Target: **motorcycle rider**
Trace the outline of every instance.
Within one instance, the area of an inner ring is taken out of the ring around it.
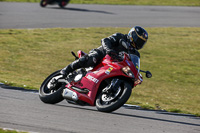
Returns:
[[[120,60],[119,53],[122,52],[126,52],[126,53],[130,52],[140,57],[140,55],[138,51],[136,51],[140,49],[144,46],[148,39],[148,35],[147,31],[143,28],[139,26],[135,26],[129,31],[128,35],[126,34],[116,33],[108,37],[101,40],[102,45],[99,47],[90,51],[89,54],[85,55],[82,57],[76,60],[61,70],[60,73],[65,77],[70,73],[77,69],[82,68],[94,67],[95,66],[103,59],[106,54],[107,54],[113,58],[114,59]]]

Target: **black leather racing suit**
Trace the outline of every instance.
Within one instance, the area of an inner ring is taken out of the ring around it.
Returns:
[[[130,45],[130,40],[128,36],[120,33],[117,33],[101,40],[102,45],[99,47],[90,51],[89,54],[86,55],[82,57],[77,60],[76,60],[66,67],[61,70],[61,75],[62,73],[65,77],[66,76],[71,72],[77,69],[82,68],[94,67],[95,66],[103,59],[106,54],[109,54],[109,56],[111,52],[118,54],[121,52],[127,52],[128,54],[128,48],[130,53],[131,50],[131,53],[136,55],[140,57],[140,55],[138,51]]]

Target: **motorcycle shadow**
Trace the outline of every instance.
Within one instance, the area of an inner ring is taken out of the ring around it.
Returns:
[[[60,103],[62,104],[55,104],[55,106],[64,107],[77,109],[82,110],[92,111],[99,112],[95,107],[91,106],[89,106],[85,105],[85,107],[83,104],[83,106],[75,104],[71,104],[67,103],[66,105],[66,103],[64,104]]]
[[[200,119],[200,118],[193,116],[195,115],[181,114],[168,112],[164,111],[156,110],[150,110],[135,108],[126,108],[126,106],[122,106],[121,108],[126,109],[124,110],[129,109],[130,109],[134,111],[134,110],[149,111],[147,112],[152,111],[153,113],[157,113],[156,117],[146,116],[145,117],[145,113],[143,116],[139,115],[135,115],[129,112],[123,113],[123,111],[119,111],[119,113],[117,110],[113,112],[109,113],[107,113],[105,114],[116,115],[127,117],[138,118],[145,119],[149,120],[158,121],[169,123],[179,124],[184,125],[196,126],[200,126],[200,124],[186,122],[167,119],[163,118],[159,118],[159,116],[157,116],[158,115],[172,115],[188,117],[192,119]],[[99,112],[95,107],[89,106],[84,106],[69,104],[68,105],[64,104],[56,104],[56,106],[71,108],[82,110],[90,111],[95,112],[104,113],[106,112]]]
[[[135,115],[131,114],[126,114],[114,112],[112,114],[125,116],[128,117],[138,118],[150,120],[163,122],[170,123],[178,124],[185,125],[195,126],[199,127],[200,125],[200,124],[185,122],[181,121],[171,120],[163,118],[158,118],[146,116]],[[194,116],[192,118],[190,115],[190,118],[195,119],[200,119]]]
[[[47,7],[45,8],[53,9],[66,10],[73,11],[86,12],[92,12],[96,13],[109,14],[113,14],[114,16],[115,13],[105,11],[95,10],[84,9],[78,8],[66,7],[62,8],[56,7]]]

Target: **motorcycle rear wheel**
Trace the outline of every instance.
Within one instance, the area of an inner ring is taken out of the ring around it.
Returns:
[[[48,86],[48,85],[52,78],[59,76],[60,76],[60,70],[57,71],[53,73],[45,79],[41,86],[39,90],[39,97],[44,103],[55,104],[62,101],[63,100],[65,99],[63,97],[62,94],[64,87],[61,83],[58,83],[53,89],[49,89]]]
[[[58,5],[62,8],[63,8],[71,1],[69,0],[60,0],[60,1]]]
[[[132,91],[132,87],[128,82],[124,81],[123,81],[118,89],[118,91],[116,93],[114,98],[109,98],[109,95],[111,94],[106,94],[106,93],[102,91],[98,96],[96,100],[96,107],[99,111],[104,112],[111,112],[116,110],[125,104],[127,100],[128,100],[130,96]]]

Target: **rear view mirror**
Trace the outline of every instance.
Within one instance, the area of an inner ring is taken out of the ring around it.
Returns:
[[[152,76],[151,72],[147,71],[146,72],[146,76],[147,78],[151,78]]]

